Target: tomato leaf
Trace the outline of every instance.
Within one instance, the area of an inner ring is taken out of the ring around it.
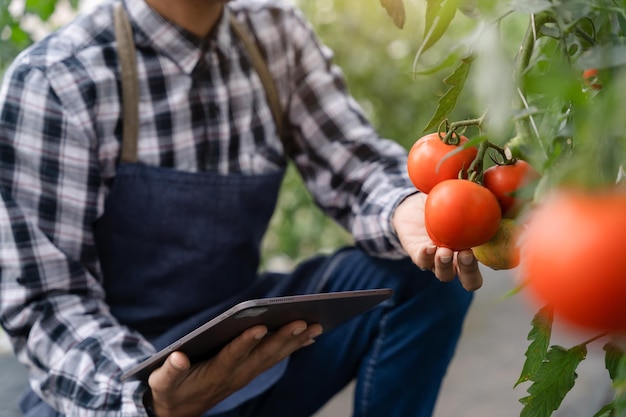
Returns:
[[[606,46],[602,45],[597,45],[587,50],[581,54],[577,62],[577,66],[582,69],[591,68],[595,68],[602,69],[616,67],[626,64],[626,46],[622,45],[613,46],[613,45]]]
[[[593,417],[615,417],[615,409],[612,403],[609,403],[600,409]]]
[[[539,369],[548,351],[551,334],[553,317],[553,312],[551,307],[546,306],[536,313],[531,323],[532,328],[528,335],[527,340],[532,341],[529,346],[525,354],[526,358],[520,377],[514,386],[516,387],[521,383],[530,380],[535,380]]]
[[[613,401],[603,407],[594,417],[605,417],[622,416],[626,415],[626,351],[615,343],[609,342],[602,347],[605,351],[605,366],[613,383],[615,394]]]
[[[618,377],[620,373],[620,365],[626,352],[622,349],[616,344],[611,342],[607,342],[603,347],[604,352],[605,350],[605,366],[610,375],[611,380],[615,381]]]
[[[405,9],[404,5],[403,0],[380,0],[381,5],[384,7],[388,14],[392,19],[394,23],[398,28],[402,29],[404,25],[406,17]]]
[[[459,0],[427,0],[424,34],[424,39],[419,49],[423,52],[435,44],[444,34],[455,16]]]
[[[453,52],[431,67],[420,70],[415,69],[414,74],[417,75],[431,75],[436,73],[446,68],[451,67],[457,63],[461,55]]]
[[[553,411],[557,410],[565,396],[574,385],[577,375],[575,371],[581,361],[586,358],[587,349],[585,344],[566,349],[560,346],[552,346],[548,351],[535,372],[533,383],[528,390],[529,395],[519,400],[524,406],[519,417],[550,417]]]
[[[539,13],[551,9],[553,6],[551,2],[547,0],[513,0],[510,4],[511,9],[518,12],[526,14],[530,14]]]
[[[443,80],[445,84],[452,86],[439,100],[435,113],[423,131],[428,131],[439,125],[454,109],[457,103],[458,98],[464,86],[468,76],[471,64],[474,59],[473,57],[463,58],[461,63],[452,74]]]

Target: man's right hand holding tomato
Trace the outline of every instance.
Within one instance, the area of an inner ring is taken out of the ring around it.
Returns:
[[[417,193],[408,197],[400,203],[396,209],[392,222],[402,246],[417,266],[426,270],[432,270],[436,277],[443,282],[448,282],[458,278],[465,289],[469,291],[475,291],[482,286],[483,279],[476,260],[471,249],[455,252],[447,248],[436,246],[430,239],[426,230],[424,219],[424,208],[427,195],[423,193]]]

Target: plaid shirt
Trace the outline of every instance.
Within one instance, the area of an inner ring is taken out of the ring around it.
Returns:
[[[105,3],[22,53],[6,73],[0,93],[0,318],[20,360],[29,366],[32,390],[67,416],[145,416],[141,398],[146,386],[136,381],[119,383],[119,376],[155,350],[140,335],[119,325],[109,312],[104,300],[100,269],[95,252],[92,225],[101,213],[119,160],[121,133],[119,66],[113,30],[111,3]],[[140,84],[140,125],[138,157],[145,164],[190,171],[255,174],[285,169],[287,157],[293,160],[319,206],[351,232],[357,244],[377,256],[396,257],[404,255],[390,224],[391,213],[399,201],[414,191],[405,171],[406,153],[397,143],[379,138],[347,91],[340,70],[331,63],[332,54],[318,40],[298,10],[277,0],[242,0],[227,4],[227,13],[234,13],[254,34],[280,91],[290,146],[286,156],[276,131],[260,80],[251,67],[248,56],[223,16],[208,39],[201,41],[162,19],[141,0],[130,0],[127,5],[135,36]]]

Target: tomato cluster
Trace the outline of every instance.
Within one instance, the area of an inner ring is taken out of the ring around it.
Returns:
[[[506,226],[506,230],[502,230],[502,218],[515,218],[526,200],[515,193],[540,176],[527,162],[520,160],[511,160],[504,164],[493,166],[485,170],[482,182],[472,177],[470,170],[475,168],[473,162],[479,157],[477,147],[469,145],[468,137],[459,136],[456,144],[445,143],[442,134],[432,133],[422,137],[412,146],[409,152],[407,165],[409,177],[417,189],[427,194],[424,218],[426,229],[433,243],[456,251],[478,247],[490,243],[477,253],[486,254],[484,263],[488,265],[493,264],[495,269],[517,266],[517,261],[497,259],[494,263],[485,259],[506,257],[513,259],[519,258],[516,253],[508,254],[508,248],[515,246],[512,237],[517,235],[510,232],[510,222]],[[502,255],[492,256],[494,250],[499,251]],[[506,253],[502,252],[503,245],[507,247]],[[497,242],[488,243],[497,236]],[[506,237],[507,241],[502,243],[502,236]]]

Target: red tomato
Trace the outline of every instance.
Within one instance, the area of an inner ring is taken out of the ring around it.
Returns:
[[[407,165],[409,177],[417,189],[425,193],[429,193],[434,186],[444,180],[458,178],[459,172],[463,169],[467,169],[477,155],[477,149],[473,147],[466,148],[455,154],[443,160],[444,157],[451,152],[460,149],[458,147],[469,141],[467,137],[461,136],[459,145],[449,145],[444,143],[440,138],[438,133],[433,133],[424,136],[414,143],[409,152]]]
[[[598,82],[598,73],[599,75],[598,69],[594,68],[592,68],[584,70],[582,75],[585,82],[588,85],[592,88],[596,90],[600,90],[602,89],[602,85]]]
[[[529,202],[531,198],[515,197],[514,193],[536,180],[540,178],[540,174],[529,164],[522,160],[518,160],[514,163],[509,165],[494,165],[483,172],[483,185],[491,191],[497,198],[502,210],[503,217],[508,218],[512,218],[517,215],[525,203]]]
[[[613,191],[600,194],[587,194],[579,191],[559,190],[550,195],[530,215],[521,250],[521,273],[531,298],[540,303],[553,305],[556,317],[561,317],[565,322],[586,328],[603,331],[626,332],[626,193]]]
[[[489,190],[472,181],[460,179],[444,180],[435,186],[428,195],[425,205],[425,225],[429,236],[436,245],[446,247],[456,251],[467,249],[481,245],[491,239],[497,233],[501,218],[501,211],[497,199]]]

